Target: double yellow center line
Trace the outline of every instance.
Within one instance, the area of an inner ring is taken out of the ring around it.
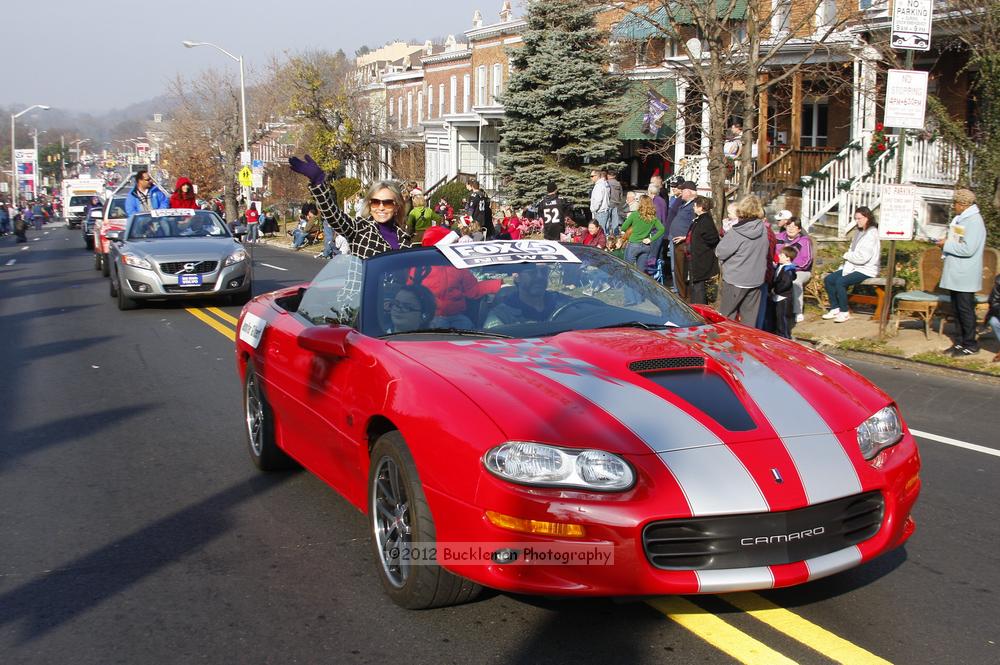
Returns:
[[[187,307],[186,311],[230,340],[235,342],[236,336],[235,326],[239,323],[237,318],[216,307],[200,308]],[[210,312],[214,317],[209,315]]]
[[[890,665],[888,661],[846,640],[755,593],[736,593],[715,596],[729,605],[771,628],[802,644],[834,662],[856,665]],[[685,629],[737,661],[749,665],[788,665],[796,662],[763,642],[737,628],[722,618],[682,596],[668,596],[648,601],[648,604]],[[230,340],[235,342],[238,319],[216,307],[186,308],[187,312]]]
[[[890,662],[846,640],[755,593],[746,592],[715,596],[728,604],[834,662],[855,665],[889,665]],[[796,662],[781,653],[684,597],[675,596],[649,600],[648,604],[701,639],[740,662],[749,665],[782,665]]]

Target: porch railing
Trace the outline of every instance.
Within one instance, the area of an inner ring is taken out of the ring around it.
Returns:
[[[808,230],[814,224],[836,208],[838,212],[838,235],[843,235],[850,226],[850,212],[854,207],[863,205],[873,209],[880,203],[881,185],[895,181],[896,163],[895,150],[887,150],[870,166],[867,161],[863,144],[854,142],[832,157],[803,188],[802,213],[804,228]],[[890,136],[886,138],[894,147],[896,138]]]
[[[931,140],[925,139],[908,139],[905,152],[905,179],[912,183],[953,186],[964,169],[967,175],[971,176],[972,160],[969,154],[957,146],[942,139]]]

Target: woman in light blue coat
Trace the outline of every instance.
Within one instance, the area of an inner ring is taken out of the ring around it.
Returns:
[[[959,332],[957,341],[947,352],[955,356],[969,356],[978,353],[979,348],[976,338],[975,295],[982,287],[983,256],[986,238],[986,231],[984,221],[975,202],[975,193],[966,189],[958,189],[954,197],[954,209],[956,216],[950,224],[947,235],[936,243],[942,248],[944,263],[939,287],[951,291],[951,300],[958,324]]]

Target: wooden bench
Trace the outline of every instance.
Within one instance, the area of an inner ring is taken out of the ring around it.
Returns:
[[[848,298],[848,304],[860,304],[873,305],[875,310],[872,316],[873,320],[880,319],[885,298],[886,277],[877,277],[875,278],[869,278],[860,283],[860,285],[869,286],[874,289],[876,295],[849,293]],[[893,277],[893,289],[901,288],[905,286],[905,280],[898,277]]]

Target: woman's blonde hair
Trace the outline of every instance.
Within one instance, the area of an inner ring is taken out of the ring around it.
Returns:
[[[737,203],[735,210],[738,219],[743,220],[762,219],[765,215],[761,201],[756,195],[748,195]]]
[[[403,198],[399,187],[394,183],[390,181],[378,181],[370,186],[367,191],[364,198],[360,216],[363,218],[372,218],[370,200],[379,191],[385,189],[390,191],[395,202],[395,207],[394,220],[398,226],[405,226],[406,212]]]
[[[645,221],[651,221],[656,218],[656,210],[651,197],[647,195],[643,194],[639,196],[639,202],[638,213]]]

